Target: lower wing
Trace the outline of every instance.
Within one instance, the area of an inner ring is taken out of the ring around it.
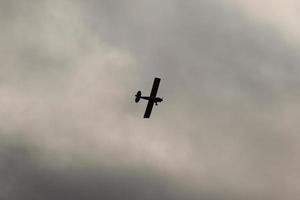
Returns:
[[[154,101],[149,100],[148,102],[144,116],[144,118],[149,118],[151,114],[154,103]]]

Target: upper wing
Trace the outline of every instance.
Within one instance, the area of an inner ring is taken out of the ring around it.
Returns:
[[[155,78],[153,84],[151,92],[150,97],[156,97],[156,96],[160,82],[160,78]]]
[[[147,105],[146,110],[144,114],[144,118],[149,118],[151,114],[154,103],[153,101],[149,100]]]

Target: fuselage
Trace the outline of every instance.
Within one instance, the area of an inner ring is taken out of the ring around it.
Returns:
[[[161,98],[154,96],[141,96],[141,91],[138,91],[136,95],[135,94],[136,99],[135,97],[135,102],[138,103],[140,99],[148,100],[150,102],[155,103],[155,105],[158,105],[158,103],[163,101],[163,98]]]
[[[139,98],[152,101],[156,103],[158,102],[162,102],[164,100],[162,98],[156,97],[150,97],[142,96]]]

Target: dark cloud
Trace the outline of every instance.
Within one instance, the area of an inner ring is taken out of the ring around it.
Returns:
[[[95,165],[91,166],[85,162],[78,163],[75,165],[65,165],[60,167],[46,164],[43,160],[50,158],[37,158],[44,156],[41,150],[35,146],[28,144],[23,138],[16,138],[19,142],[17,145],[15,141],[10,141],[2,136],[1,149],[1,163],[3,163],[0,170],[2,179],[1,180],[1,197],[3,199],[22,199],[26,200],[43,199],[80,199],[142,199],[180,199],[184,198],[190,200],[197,199],[200,197],[194,195],[192,190],[179,188],[180,183],[174,183],[171,178],[150,168],[146,165],[141,168],[134,166],[113,166],[107,169],[101,165]],[[200,196],[204,199],[210,199],[212,196],[215,199],[224,199],[224,197],[216,198],[216,194],[204,194],[208,192],[203,191]]]

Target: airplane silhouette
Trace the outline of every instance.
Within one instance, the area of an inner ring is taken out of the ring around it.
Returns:
[[[138,103],[140,99],[144,99],[149,101],[148,102],[144,115],[144,118],[150,118],[150,117],[154,103],[157,107],[158,103],[163,101],[163,98],[156,97],[160,82],[160,78],[155,77],[152,88],[150,95],[151,96],[142,96],[141,90],[140,92],[139,90],[135,96],[135,102]]]

